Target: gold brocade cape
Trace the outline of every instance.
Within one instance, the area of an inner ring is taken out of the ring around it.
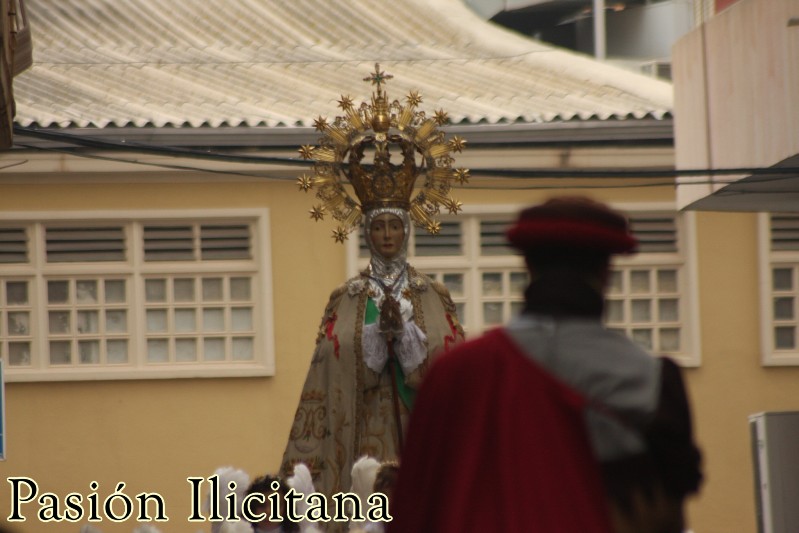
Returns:
[[[398,459],[397,441],[392,392],[388,363],[379,374],[364,364],[362,337],[367,300],[370,292],[367,274],[361,273],[333,291],[322,319],[311,364],[302,392],[281,465],[281,476],[290,476],[297,461],[305,463],[313,474],[315,490],[324,494],[328,499],[337,492],[348,492],[351,487],[351,469],[356,459],[366,454],[380,461]],[[463,340],[463,331],[458,321],[454,305],[445,286],[409,267],[407,272],[409,282],[405,294],[413,306],[413,321],[427,336],[427,357],[415,370],[405,377],[406,384],[414,389],[418,387],[428,366],[437,353]],[[407,427],[407,410],[401,402],[403,428]]]

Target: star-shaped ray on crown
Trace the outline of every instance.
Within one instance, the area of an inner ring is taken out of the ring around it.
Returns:
[[[393,75],[387,74],[379,69],[379,65],[377,62],[375,65],[375,71],[369,76],[363,79],[363,81],[371,81],[372,85],[377,85],[377,91],[380,92],[382,84],[387,80],[393,79]]]
[[[349,230],[340,226],[333,231],[333,237],[336,242],[342,243],[348,239]]]
[[[312,188],[313,184],[313,177],[306,175],[308,174],[304,174],[297,179],[297,185],[301,191],[306,192]]]
[[[311,218],[317,221],[323,219],[325,214],[326,209],[324,205],[317,205],[312,208],[309,212]]]
[[[389,99],[384,86],[395,77],[380,69],[380,64],[375,64],[373,72],[363,79],[374,87],[370,101],[356,105],[350,96],[342,95],[337,103],[343,114],[330,120],[320,115],[314,121],[314,129],[322,134],[317,146],[304,145],[298,150],[302,159],[314,161],[312,176],[304,174],[296,181],[300,191],[316,190],[316,196],[323,202],[310,210],[311,218],[321,220],[328,213],[342,224],[332,232],[337,243],[346,240],[348,235],[360,222],[364,213],[379,207],[393,207],[407,210],[416,225],[438,234],[441,226],[437,218],[443,207],[453,214],[460,212],[463,204],[449,195],[453,182],[465,183],[468,179],[468,169],[454,169],[452,154],[462,152],[467,142],[457,135],[447,141],[445,133],[437,128],[449,122],[447,112],[440,108],[430,115],[416,108],[422,103],[422,96],[413,89],[402,101]],[[372,161],[363,161],[368,153]],[[391,161],[392,156],[399,158],[396,162]]]
[[[325,117],[319,116],[314,120],[314,127],[316,131],[323,132],[328,126],[327,120]]]

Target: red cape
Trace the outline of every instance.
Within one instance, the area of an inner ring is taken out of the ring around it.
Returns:
[[[461,345],[435,362],[427,374],[417,397],[408,430],[397,483],[389,510],[394,519],[388,526],[388,533],[466,533],[470,532],[525,533],[608,533],[610,528],[599,468],[590,448],[583,415],[585,398],[558,380],[524,354],[502,330],[494,330],[479,338]]]

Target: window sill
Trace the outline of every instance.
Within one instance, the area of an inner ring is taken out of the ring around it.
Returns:
[[[217,378],[262,377],[275,375],[274,368],[267,365],[258,363],[236,364],[222,362],[218,364],[208,363],[202,365],[180,364],[170,364],[156,365],[146,368],[135,368],[122,366],[114,367],[72,368],[49,368],[44,370],[16,368],[5,368],[5,382],[40,382],[73,381],[130,380]]]

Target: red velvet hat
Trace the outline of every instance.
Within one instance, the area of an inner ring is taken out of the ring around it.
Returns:
[[[528,208],[522,211],[515,225],[507,231],[507,237],[512,246],[523,251],[535,248],[585,249],[612,254],[628,254],[636,252],[637,241],[630,231],[626,218],[621,214],[600,203],[584,197],[556,197],[540,205]]]

